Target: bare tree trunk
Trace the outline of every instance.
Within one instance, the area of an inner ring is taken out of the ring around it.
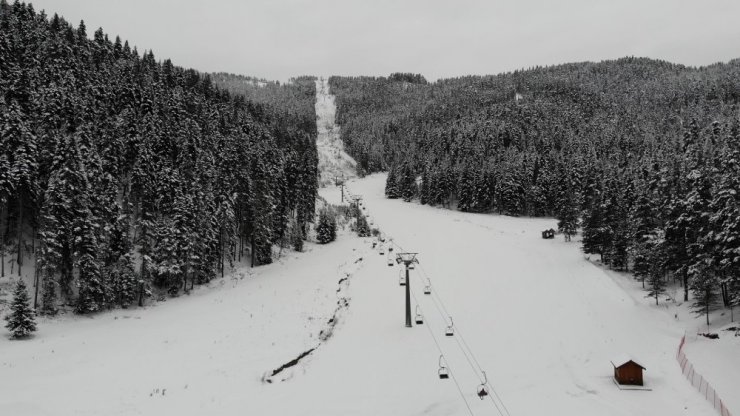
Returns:
[[[226,253],[225,250],[225,240],[223,234],[223,229],[220,234],[220,264],[222,279],[224,276],[224,266]]]
[[[251,267],[254,267],[255,265],[255,256],[254,237],[254,233],[251,237]]]
[[[23,194],[22,190],[19,194],[18,206],[19,210],[17,229],[18,246],[17,253],[18,272],[18,276],[21,276],[21,271],[23,263],[23,240],[22,236],[23,226]]]
[[[7,204],[3,202],[0,212],[0,277],[5,277],[5,238],[7,218]]]
[[[684,302],[687,302],[689,299],[688,275],[687,269],[686,271],[685,268],[682,271],[682,280],[684,288]]]
[[[37,310],[38,304],[39,281],[39,269],[37,264],[34,275],[34,284],[35,288],[34,299],[34,310]]]

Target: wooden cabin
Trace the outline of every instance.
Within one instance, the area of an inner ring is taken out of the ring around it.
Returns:
[[[614,377],[617,382],[622,385],[636,385],[643,386],[643,373],[644,367],[626,355],[622,355],[612,360],[611,362],[614,368]]]
[[[551,229],[546,230],[542,231],[542,238],[545,239],[550,239],[554,238],[555,232],[555,230],[551,228]]]

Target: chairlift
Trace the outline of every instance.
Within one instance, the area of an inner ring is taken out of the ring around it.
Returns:
[[[449,372],[448,368],[444,365],[444,359],[443,355],[440,355],[439,358],[438,363],[439,361],[438,377],[441,379],[448,379],[449,377]]]
[[[419,309],[419,305],[416,305],[416,309],[415,322],[417,325],[420,325],[424,323],[422,314],[421,314]]]
[[[453,321],[451,317],[449,317],[450,321],[450,325],[448,326],[447,327],[445,331],[445,336],[450,337],[452,337],[454,334],[454,330]]]
[[[430,295],[431,293],[431,283],[429,278],[427,278],[427,284],[425,285],[423,293],[426,295]]]
[[[488,384],[487,377],[485,371],[482,371],[484,377],[484,381],[479,385],[477,389],[477,393],[478,397],[482,400],[487,396],[489,395],[488,389],[486,386],[487,382]]]

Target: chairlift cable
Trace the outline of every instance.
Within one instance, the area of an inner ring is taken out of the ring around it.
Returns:
[[[456,327],[456,335],[459,336],[465,346],[465,348],[460,343],[460,341],[456,340],[458,345],[476,374],[481,381],[484,380],[478,375],[478,371],[483,372],[483,369],[459,328],[460,327]],[[432,300],[443,319],[447,316],[451,316],[449,313],[437,291],[432,291]],[[505,411],[506,415],[510,416],[510,413],[495,389],[489,381],[487,384]],[[431,281],[426,271],[420,263],[420,270],[429,281]],[[490,395],[492,402],[499,412],[502,413],[493,399]],[[470,358],[476,363],[477,371],[471,362]],[[471,354],[469,359],[468,354]]]
[[[444,360],[447,365],[447,369],[450,376],[454,382],[460,395],[466,406],[471,416],[475,416],[466,398],[458,381],[457,380],[445,355],[431,328],[431,325],[427,324],[428,325],[423,325],[426,327],[436,346],[438,351]],[[413,291],[411,293],[418,306],[418,300]],[[423,308],[419,307],[423,315]]]
[[[456,332],[461,339],[466,348],[456,339],[458,346],[465,356],[473,371],[482,382],[483,380],[478,374],[478,370],[482,373],[484,371],[472,350],[457,327]],[[486,378],[485,383],[490,389],[496,399],[495,401],[492,395],[488,396],[492,404],[500,415],[504,415],[496,402],[497,399],[507,416],[511,415],[504,403],[491,383]],[[448,320],[445,318],[451,316],[448,311],[437,291],[433,289],[432,294],[432,299],[436,309],[445,322]],[[469,406],[456,379],[450,369],[450,374],[455,382],[459,391],[472,415],[472,411]],[[431,329],[431,325],[427,324],[427,328],[435,343],[439,352],[443,355],[439,344]],[[431,280],[423,265],[419,264],[419,269],[429,283]],[[394,240],[390,242],[402,251],[406,251]],[[419,303],[413,291],[412,294],[418,306]],[[471,359],[477,366],[477,372],[475,366],[471,363]],[[421,276],[416,276],[421,280]],[[471,355],[469,359],[468,353]]]

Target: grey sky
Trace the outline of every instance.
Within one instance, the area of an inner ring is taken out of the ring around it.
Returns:
[[[113,39],[117,33],[141,51],[153,49],[157,59],[171,58],[175,64],[205,71],[222,71],[282,80],[298,75],[385,75],[397,71],[422,73],[429,79],[469,74],[492,74],[527,67],[577,61],[609,59],[630,55],[652,57],[690,65],[704,65],[740,57],[740,0],[583,0],[561,1],[531,0],[259,0],[37,0],[32,2],[37,10],[45,9],[50,16],[56,12],[74,24],[84,19],[90,34],[100,26]]]

